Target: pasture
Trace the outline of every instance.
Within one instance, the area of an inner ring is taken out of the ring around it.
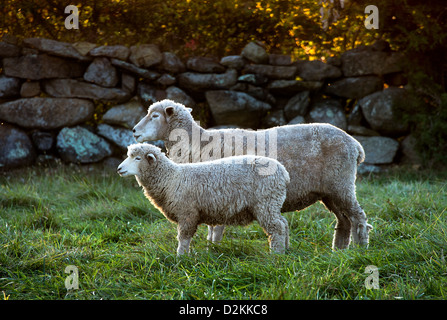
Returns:
[[[165,219],[145,198],[134,178],[121,178],[111,169],[95,166],[60,166],[45,168],[37,167],[0,174],[0,298],[13,300],[32,299],[293,299],[447,299],[447,172],[416,171],[408,167],[391,169],[388,173],[359,177],[357,181],[358,199],[374,228],[370,234],[369,249],[357,248],[334,252],[330,249],[336,218],[320,202],[300,212],[284,213],[290,224],[290,249],[283,255],[269,253],[267,238],[257,223],[244,227],[227,227],[222,243],[216,245],[206,242],[206,225],[201,225],[191,244],[191,254],[178,258],[176,254],[176,226]],[[66,290],[65,283],[68,274],[63,271],[70,265],[77,266],[79,273],[79,289]],[[364,284],[369,274],[364,269],[370,265],[377,266],[379,275],[378,289],[368,289]]]

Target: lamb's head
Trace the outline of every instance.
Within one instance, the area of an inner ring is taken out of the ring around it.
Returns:
[[[164,99],[151,105],[148,110],[148,114],[133,128],[133,133],[134,137],[137,142],[153,141],[158,140],[168,140],[169,134],[169,123],[174,119],[176,115],[186,115],[192,118],[190,115],[192,109],[188,108],[181,104],[168,99]]]
[[[161,149],[155,146],[148,144],[131,144],[128,148],[127,158],[118,166],[117,170],[118,174],[123,177],[132,175],[139,176],[144,172],[155,169],[158,161],[162,155]]]

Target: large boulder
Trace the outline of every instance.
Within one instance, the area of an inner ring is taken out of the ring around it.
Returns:
[[[91,163],[100,161],[112,155],[112,149],[110,144],[106,140],[99,136],[80,126],[77,126],[72,128],[64,127],[59,133],[57,137],[57,149],[62,160],[74,163]]]
[[[129,98],[129,92],[116,88],[105,88],[101,86],[72,79],[53,79],[45,82],[43,86],[45,91],[49,94],[54,97],[80,98],[84,98],[96,100],[116,102],[123,102]]]
[[[144,67],[148,68],[154,65],[156,65],[162,62],[162,55],[157,45],[151,44],[143,44],[139,45],[130,47],[130,53],[129,60],[134,64],[139,67]]]
[[[287,120],[290,121],[296,117],[297,116],[304,116],[307,114],[308,108],[310,104],[310,92],[308,91],[304,91],[297,94],[290,99],[288,101],[285,107],[284,108],[284,113]]]
[[[338,100],[332,99],[324,99],[313,104],[310,111],[308,116],[309,122],[328,123],[333,125],[341,129],[346,130],[347,128],[347,120],[343,108],[341,104]]]
[[[402,57],[399,53],[391,52],[375,51],[370,48],[360,49],[361,48],[344,52],[341,56],[342,66],[341,65],[342,71],[345,77],[349,77],[367,75],[383,75],[402,71],[400,64]]]
[[[245,61],[243,57],[239,55],[233,55],[224,57],[220,60],[220,64],[226,66],[226,67],[238,70],[242,69],[245,65]]]
[[[399,143],[395,140],[391,138],[387,137],[377,136],[352,136],[357,140],[358,140],[363,147],[365,152],[365,164],[387,164],[392,163],[397,151],[399,147]]]
[[[179,74],[177,78],[180,86],[187,89],[194,91],[202,91],[216,89],[227,89],[236,84],[237,80],[237,71],[233,69],[229,69],[224,73],[218,74],[214,73],[206,74],[192,72],[188,72]]]
[[[143,104],[144,106],[148,107],[152,104],[156,102],[160,101],[166,98],[166,92],[163,90],[161,90],[154,86],[150,84],[142,82],[141,81],[138,85],[137,91],[137,95],[139,99]]]
[[[54,40],[42,38],[28,38],[23,40],[24,44],[37,49],[44,52],[54,55],[69,58],[71,58],[83,61],[88,61],[92,59],[83,55],[79,53],[79,51],[75,49],[71,43],[62,42]]]
[[[411,97],[410,93],[406,90],[402,88],[390,87],[384,90],[374,93],[367,96],[358,101],[358,105],[360,106],[365,119],[371,127],[373,129],[384,135],[397,135],[402,134],[408,131],[408,123],[405,123],[403,119],[398,117],[396,111],[396,107],[406,105],[419,103],[415,99]]]
[[[28,128],[53,129],[69,126],[84,122],[92,117],[94,112],[94,105],[90,100],[76,99],[46,98],[39,97],[29,98],[20,99],[0,104],[0,119],[8,122],[17,124],[22,127]]]
[[[105,138],[121,149],[123,151],[127,151],[127,147],[131,144],[137,143],[136,142],[133,136],[132,130],[124,128],[117,126],[113,126],[105,124],[100,124],[97,128],[97,134]],[[158,140],[152,141],[146,143],[152,144],[160,148],[165,151],[164,147],[165,148],[163,140]]]
[[[186,68],[183,62],[173,53],[167,52],[163,52],[162,55],[162,61],[160,65],[160,68],[168,72],[176,74],[177,73],[185,72]]]
[[[20,47],[16,46],[16,45],[1,41],[0,44],[0,57],[14,57],[20,55],[21,51]]]
[[[205,95],[215,121],[217,125],[235,125],[248,128],[256,128],[260,125],[260,121],[262,117],[267,111],[271,109],[270,105],[264,102],[260,101],[245,93],[225,90],[219,90],[215,91],[207,91]]]
[[[124,72],[123,72],[121,76],[121,89],[131,94],[135,91],[136,85],[137,82],[135,77],[131,75]]]
[[[132,99],[132,100],[123,104],[117,105],[108,110],[103,116],[102,119],[105,123],[119,125],[131,129],[146,115],[146,110],[140,102],[136,99]]]
[[[238,77],[238,82],[241,82],[250,84],[258,86],[266,84],[268,81],[269,80],[265,77],[261,75],[257,74],[245,74]]]
[[[186,67],[190,70],[203,73],[222,73],[226,70],[224,66],[219,63],[215,59],[207,57],[192,57],[188,59],[186,63]]]
[[[150,80],[154,80],[160,77],[160,74],[157,72],[138,67],[135,65],[112,57],[111,61],[112,65],[143,78]]]
[[[107,46],[108,45],[104,46],[97,47],[89,51],[89,55],[92,56],[97,57],[102,56],[111,58],[115,58],[121,60],[127,60],[130,54],[130,50],[128,47],[121,45],[115,45]]]
[[[97,47],[97,45],[93,43],[85,41],[80,41],[72,44],[73,48],[75,48],[81,55],[86,56],[87,56],[90,51]]]
[[[328,94],[333,95],[340,97],[358,99],[362,98],[370,94],[383,89],[383,81],[379,77],[375,76],[364,76],[362,77],[355,77],[345,78],[329,83],[324,92]]]
[[[11,77],[3,76],[5,75],[0,75],[0,98],[8,98],[13,97],[19,95],[21,86],[20,81],[20,79]]]
[[[326,79],[337,78],[341,77],[342,73],[338,67],[316,60],[312,61],[301,61],[296,63],[297,67],[297,75],[303,79],[307,81],[321,81]]]
[[[249,42],[243,49],[241,55],[247,59],[255,63],[261,64],[268,63],[269,59],[269,55],[263,47],[259,44],[255,42]]]
[[[291,80],[274,80],[269,83],[268,88],[271,93],[279,95],[283,95],[288,96],[293,95],[299,92],[306,91],[317,91],[325,84],[321,81],[313,81]]]
[[[8,76],[33,80],[37,80],[55,78],[74,78],[83,76],[85,68],[82,64],[57,57],[50,56],[46,54],[32,54],[19,57],[3,58],[3,66],[4,74]]]
[[[20,93],[21,97],[26,98],[34,97],[39,95],[41,93],[40,82],[38,81],[31,81],[27,82],[24,82],[21,87],[20,89]]]
[[[119,79],[118,74],[115,68],[108,59],[104,57],[95,58],[93,62],[89,65],[84,75],[84,80],[106,87],[113,87],[117,84]]]
[[[156,83],[162,87],[165,87],[170,86],[175,84],[177,80],[176,79],[175,77],[167,73],[166,73],[162,75],[157,79]]]
[[[267,128],[286,125],[287,121],[283,110],[276,110],[267,113],[262,122],[262,125]]]
[[[35,159],[36,155],[31,141],[25,132],[20,129],[6,123],[2,123],[0,126],[0,170],[9,169],[17,167],[26,166],[32,164]]]
[[[127,151],[127,147],[132,144],[136,143],[136,142],[133,136],[132,130],[121,127],[108,125],[109,124],[99,124],[97,128],[97,134],[103,137],[112,142],[117,146],[123,151]]]
[[[255,99],[263,101],[273,105],[275,104],[276,100],[269,92],[267,89],[257,86],[252,85],[248,83],[240,82],[238,82],[238,83],[230,88],[230,90],[235,91],[243,92],[248,94],[255,98]]]
[[[283,66],[287,66],[292,64],[292,59],[290,55],[278,54],[269,54],[269,64],[272,65]]]
[[[286,124],[291,125],[298,124],[302,124],[306,123],[306,121],[304,117],[302,116],[297,116],[291,120]]]
[[[296,74],[297,68],[296,66],[277,66],[258,64],[254,64],[250,65],[246,65],[243,70],[245,74],[249,73],[258,74],[266,77],[270,79],[294,79]]]
[[[182,104],[190,108],[194,108],[196,105],[195,101],[187,94],[182,90],[180,88],[173,86],[171,86],[166,89],[166,98]]]

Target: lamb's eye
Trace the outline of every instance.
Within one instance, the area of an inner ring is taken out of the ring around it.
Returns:
[[[141,159],[142,158],[138,156],[136,157],[135,158],[136,161],[140,161]]]
[[[153,120],[154,118],[158,118],[160,116],[157,114],[153,114],[152,116]]]

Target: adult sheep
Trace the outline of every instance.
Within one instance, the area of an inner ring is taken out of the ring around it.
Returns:
[[[365,154],[360,143],[345,132],[329,124],[310,124],[288,125],[257,131],[238,129],[207,130],[199,126],[192,117],[189,108],[170,100],[163,100],[150,106],[147,114],[133,129],[135,139],[139,142],[159,140],[163,140],[171,158],[178,162],[195,162],[214,158],[231,156],[235,154],[259,154],[275,158],[284,165],[289,173],[291,181],[287,188],[287,196],[281,212],[301,210],[320,200],[336,216],[337,222],[332,244],[333,249],[348,248],[351,240],[356,244],[367,245],[369,241],[369,232],[372,228],[356,198],[355,185],[357,166],[364,160]],[[208,240],[219,241],[222,237],[223,227],[209,227]]]
[[[257,156],[241,156],[218,160],[198,163],[178,164],[167,158],[158,147],[148,144],[135,144],[128,147],[128,157],[119,166],[117,170],[121,176],[135,175],[139,185],[143,187],[146,196],[169,220],[178,224],[178,238],[179,244],[177,250],[178,256],[189,251],[189,244],[199,224],[204,223],[211,225],[223,224],[228,225],[246,225],[256,219],[269,237],[271,251],[282,253],[288,246],[288,222],[281,214],[281,208],[286,197],[286,185],[290,182],[288,173],[282,164],[273,159]]]

